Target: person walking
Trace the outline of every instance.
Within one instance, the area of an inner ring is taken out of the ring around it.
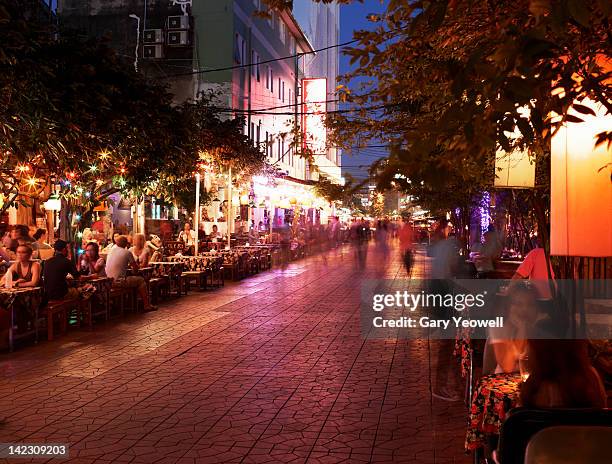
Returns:
[[[411,270],[413,263],[413,248],[414,232],[412,227],[409,221],[409,217],[403,217],[403,223],[398,233],[400,245],[400,250],[402,258],[407,274],[410,275]]]
[[[431,254],[433,258],[431,272],[430,293],[441,298],[443,302],[447,295],[452,295],[454,291],[452,278],[456,276],[460,245],[456,237],[452,232],[452,227],[443,219],[435,233],[435,239],[431,247]],[[435,383],[432,394],[435,398],[447,401],[458,401],[461,397],[459,393],[459,381],[456,368],[453,363],[454,359],[453,353],[455,338],[455,332],[449,328],[454,326],[450,324],[448,331],[434,333],[429,335],[436,335],[437,341],[437,359]],[[437,317],[449,321],[454,315],[454,308],[442,306],[432,309]]]

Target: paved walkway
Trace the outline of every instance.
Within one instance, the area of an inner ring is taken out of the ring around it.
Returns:
[[[365,278],[405,278],[396,254],[387,264],[371,245],[365,270],[358,270],[350,248],[291,264],[287,269],[270,271],[213,292],[195,293],[163,305],[160,310],[97,326],[93,332],[77,331],[51,342],[0,355],[0,415],[7,419],[0,427],[0,442],[70,443],[70,463],[182,463],[346,462],[469,463],[462,449],[467,411],[462,403],[446,403],[430,398],[430,358],[427,340],[366,340],[360,333],[360,281]],[[423,273],[425,257],[418,258],[414,275]]]

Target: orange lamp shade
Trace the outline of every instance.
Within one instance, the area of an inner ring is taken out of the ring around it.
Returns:
[[[612,129],[612,115],[607,115],[604,107],[592,101],[585,100],[580,103],[595,110],[595,116],[570,112],[585,121],[581,123],[566,123],[553,137],[551,144],[551,254],[565,256],[608,257],[612,255],[612,150],[605,144],[595,148],[595,137],[599,132]]]

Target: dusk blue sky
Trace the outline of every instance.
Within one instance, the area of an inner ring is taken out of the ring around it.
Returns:
[[[351,4],[341,6],[340,23],[340,42],[346,42],[354,38],[352,33],[356,30],[365,29],[371,29],[375,26],[365,18],[371,13],[382,13],[385,9],[386,0],[366,0],[362,3],[355,2]],[[386,148],[367,148],[358,149],[353,150],[352,154],[344,152],[342,157],[343,173],[347,172],[357,178],[367,177],[367,167],[359,167],[360,165],[369,166],[375,159],[386,156]],[[343,74],[351,70],[350,59],[341,53],[340,56],[340,71]],[[378,145],[381,143],[375,142],[369,142],[370,145]]]

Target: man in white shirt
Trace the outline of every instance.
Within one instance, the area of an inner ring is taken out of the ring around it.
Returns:
[[[128,276],[127,273],[129,268],[137,270],[138,266],[132,253],[127,249],[128,241],[125,236],[119,236],[116,240],[115,245],[110,252],[107,258],[105,270],[107,276],[114,279],[113,285],[137,289],[138,293],[142,300],[145,311],[158,309],[150,304],[146,281],[140,276]]]
[[[195,246],[196,235],[195,231],[191,230],[191,227],[189,223],[184,224],[184,230],[179,233],[179,240],[183,242],[184,243],[186,247]]]

